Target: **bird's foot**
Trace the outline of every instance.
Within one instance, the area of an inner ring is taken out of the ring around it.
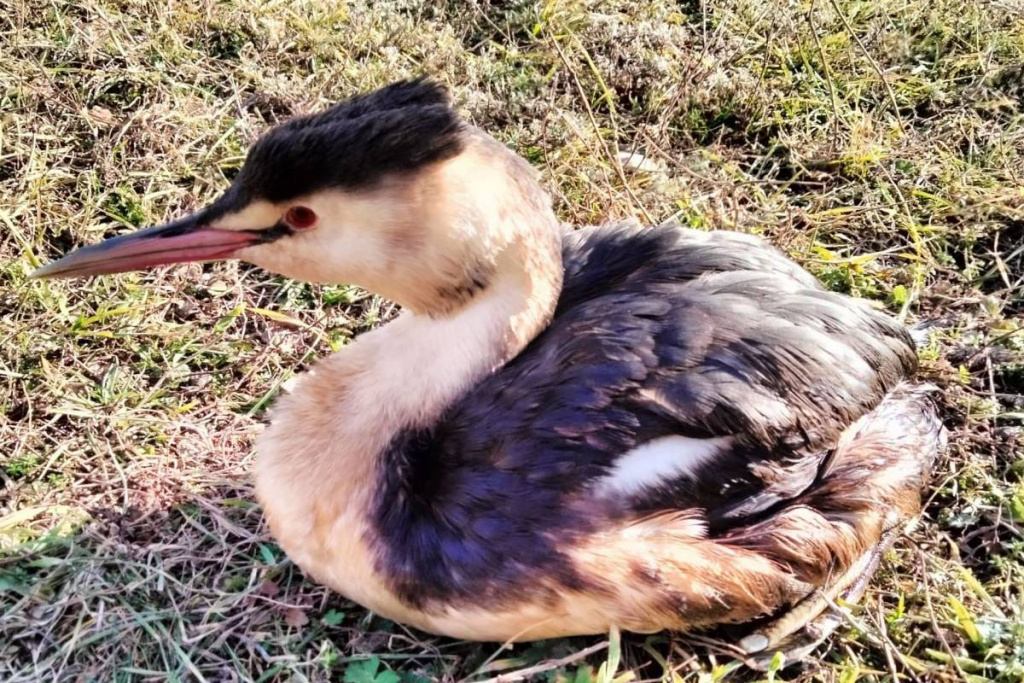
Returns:
[[[844,574],[827,586],[810,594],[787,611],[738,642],[739,648],[745,652],[744,662],[752,668],[763,671],[768,669],[779,652],[783,654],[786,662],[796,662],[804,658],[826,639],[848,617],[836,603],[836,598],[840,596],[845,604],[854,604],[859,601],[876,570],[882,557],[893,545],[904,528],[896,527],[884,533],[879,542],[866,553]]]

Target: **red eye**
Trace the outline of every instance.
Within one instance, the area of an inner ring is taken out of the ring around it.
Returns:
[[[310,208],[303,206],[293,206],[288,209],[285,215],[285,220],[292,228],[299,229],[307,229],[311,227],[316,223],[317,217],[316,213]]]

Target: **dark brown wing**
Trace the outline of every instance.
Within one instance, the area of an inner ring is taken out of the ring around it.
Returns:
[[[389,448],[389,477],[379,496],[375,520],[382,543],[382,569],[411,600],[473,594],[492,584],[498,571],[503,583],[537,572],[569,571],[558,550],[573,533],[587,533],[609,511],[578,505],[625,453],[653,439],[677,434],[697,439],[723,437],[727,445],[691,473],[661,482],[613,506],[616,515],[703,508],[715,534],[803,491],[816,477],[821,461],[846,427],[875,406],[916,364],[913,342],[902,326],[858,301],[822,290],[811,276],[760,240],[730,232],[707,233],[671,227],[645,229],[623,226],[594,228],[567,236],[565,249],[566,283],[554,321],[520,356],[468,392],[432,431],[403,434]],[[432,596],[413,594],[429,585]],[[437,575],[422,576],[424,566]]]

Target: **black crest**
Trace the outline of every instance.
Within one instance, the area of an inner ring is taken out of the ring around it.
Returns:
[[[462,124],[450,105],[446,90],[438,84],[422,79],[398,82],[375,91],[353,97],[323,112],[290,120],[268,132],[255,143],[236,182],[236,189],[247,201],[258,198],[278,202],[329,187],[357,188],[371,185],[389,174],[411,171],[430,163],[451,157],[460,151]]]

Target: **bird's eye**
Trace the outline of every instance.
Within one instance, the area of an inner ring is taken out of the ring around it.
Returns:
[[[292,206],[287,211],[285,215],[285,220],[290,227],[297,229],[307,229],[313,227],[317,220],[317,214],[311,209],[304,206]]]

